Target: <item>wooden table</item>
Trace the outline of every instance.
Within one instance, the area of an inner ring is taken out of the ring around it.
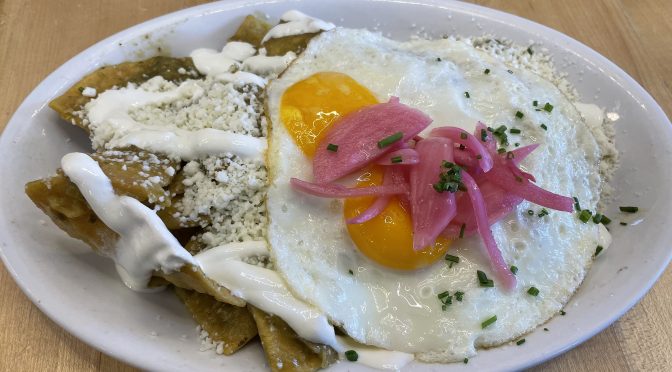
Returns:
[[[74,55],[107,36],[148,19],[203,2],[194,0],[124,0],[92,1],[46,0],[38,1],[0,0],[0,131],[26,95],[49,73]],[[560,31],[586,44],[616,63],[643,85],[661,105],[668,115],[672,115],[672,0],[480,0],[474,2],[525,17]],[[573,350],[538,367],[545,370],[570,371],[672,370],[672,270],[668,269],[649,294],[629,312],[609,328]],[[22,293],[0,264],[0,371],[42,370],[79,371],[109,370],[130,371],[134,369],[91,348],[67,333],[41,313]]]

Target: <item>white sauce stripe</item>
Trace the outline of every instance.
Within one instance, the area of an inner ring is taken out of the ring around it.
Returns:
[[[225,83],[230,82],[237,86],[240,85],[254,84],[262,88],[266,86],[267,80],[255,74],[243,71],[238,71],[234,73],[225,72],[221,74],[215,75],[217,80]]]
[[[256,53],[256,49],[250,44],[242,42],[229,42],[224,47],[221,52],[211,49],[204,48],[196,49],[190,53],[192,59],[196,68],[202,73],[208,75],[215,75],[227,72],[230,72],[231,68],[238,65],[247,58],[252,56]]]
[[[164,153],[185,160],[194,160],[207,155],[222,155],[229,153],[237,155],[244,159],[252,159],[261,160],[267,145],[266,139],[211,128],[199,129],[201,130],[191,131],[178,129],[168,130],[136,130],[118,139],[110,141],[105,147],[110,148],[123,148],[131,145],[157,153]]]
[[[261,75],[278,75],[296,58],[296,54],[291,51],[282,56],[274,56],[258,55],[247,58],[243,63],[243,69]]]
[[[262,43],[264,43],[270,39],[310,33],[315,33],[321,31],[327,31],[333,29],[335,25],[320,19],[314,18],[296,10],[292,10],[285,13],[281,16],[281,21],[286,23],[281,23],[272,28],[262,39]]]
[[[71,153],[64,156],[61,161],[62,168],[65,174],[79,189],[97,216],[110,228],[121,236],[116,244],[113,257],[118,267],[123,268],[119,271],[126,285],[133,290],[144,290],[153,272],[157,269],[169,274],[178,270],[185,264],[198,265],[192,256],[187,252],[167,229],[156,213],[134,198],[116,195],[109,179],[103,172],[97,162],[84,153]]]

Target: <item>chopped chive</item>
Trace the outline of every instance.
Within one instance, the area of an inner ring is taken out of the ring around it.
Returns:
[[[524,115],[521,111],[517,111],[515,115],[517,117],[515,118],[521,119],[525,116]]]
[[[515,143],[514,145],[515,147],[519,147],[520,145],[520,143]]]
[[[600,222],[604,225],[608,225],[611,221],[612,220],[607,217],[608,216],[602,215],[601,221]]]
[[[443,299],[449,296],[449,291],[445,291],[441,293],[437,296],[440,301],[441,299],[443,303]]]
[[[509,159],[514,159],[515,155],[513,152],[510,151],[506,153],[506,158]]]
[[[391,163],[395,164],[399,163],[403,163],[401,162],[403,161],[402,156],[395,156],[391,158]]]
[[[454,295],[456,299],[456,300],[461,302],[465,293],[460,291],[456,291]]]
[[[333,152],[337,152],[339,146],[334,144],[329,143],[327,146],[327,150]]]
[[[531,55],[533,55],[533,51],[531,46],[530,45],[527,49],[527,53]]]
[[[560,310],[560,315],[564,316],[565,314],[566,316],[566,312],[564,310]]]
[[[487,67],[484,71],[484,75],[485,73],[486,75],[490,73],[490,69],[488,68]]]
[[[548,129],[546,125],[542,123],[540,126],[542,129],[546,131]]]
[[[584,223],[586,223],[591,219],[592,213],[592,212],[588,210],[583,210],[578,214],[578,218]]]
[[[348,271],[350,275],[354,275],[354,272],[352,270],[348,270]]]
[[[533,210],[529,210],[527,211],[528,215],[532,216],[534,215],[534,211]]]
[[[403,138],[403,132],[397,132],[383,139],[378,142],[378,148],[382,149],[383,148],[387,147]]]
[[[620,225],[625,226],[627,226],[627,223],[625,222],[620,222]]]
[[[465,132],[461,132],[460,134],[460,138],[464,140],[466,140],[468,138],[468,134]]]
[[[538,105],[538,101],[536,100],[534,100],[532,104],[533,104],[533,106],[537,107]]]
[[[513,71],[512,70],[508,70],[506,71],[510,74],[513,74]]]
[[[517,341],[516,344],[517,345],[519,346],[525,343],[526,341],[525,339],[521,339]]]
[[[539,292],[539,290],[535,287],[533,286],[528,289],[527,293],[533,296],[538,296]]]
[[[454,255],[447,254],[445,257],[445,260],[448,261],[455,263],[459,263],[460,259],[458,256],[454,256]]]
[[[468,364],[469,359],[468,358],[464,358],[463,361],[464,364]]]
[[[466,225],[464,222],[461,226],[459,236],[459,238],[463,238],[464,237],[464,233],[466,226]]]
[[[547,215],[549,215],[549,211],[547,209],[543,208],[542,209],[538,215],[539,218],[543,217]]]
[[[466,98],[470,98],[470,95],[468,91],[466,91],[465,90],[464,95]]]
[[[484,329],[490,325],[496,322],[497,318],[497,316],[495,315],[490,318],[482,322],[481,327],[482,325],[482,329]]]
[[[481,287],[494,287],[494,281],[491,279],[487,278],[486,274],[483,271],[477,270],[477,276]]]
[[[544,331],[549,331],[549,329],[547,328],[543,328]]]
[[[638,207],[628,206],[620,206],[619,208],[621,212],[630,213],[634,213],[638,212]]]
[[[517,128],[512,128],[508,131],[512,134],[520,134],[521,132],[521,130]]]
[[[437,57],[436,61],[439,62],[441,62],[441,58],[439,57]]]
[[[510,270],[515,276],[517,274],[518,270],[517,266],[512,266],[511,265]]]
[[[487,140],[487,131],[485,129],[481,129],[481,138],[482,142],[486,142]]]
[[[599,255],[603,249],[603,247],[598,245],[596,248],[596,250],[594,254],[595,257]]]
[[[550,113],[550,111],[551,113],[554,107],[553,105],[547,102],[544,106],[543,109],[545,111]]]
[[[460,149],[458,150],[462,150],[462,151],[466,149],[466,148],[467,147],[462,144],[460,144],[458,148]]]
[[[506,152],[506,149],[504,148],[499,148],[497,151],[498,154],[501,154]]]
[[[581,209],[579,201],[577,197],[573,197],[573,198],[575,202],[574,206],[576,211],[581,211]]]
[[[353,362],[357,361],[358,359],[358,353],[354,350],[349,350],[344,353],[344,354],[347,360]]]

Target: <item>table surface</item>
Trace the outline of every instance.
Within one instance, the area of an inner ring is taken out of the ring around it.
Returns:
[[[166,13],[202,3],[195,0],[118,0],[92,1],[46,0],[42,1],[0,0],[0,116],[0,132],[26,95],[53,70],[73,56],[98,41],[125,28]],[[473,2],[522,16],[560,31],[584,43],[616,63],[647,89],[668,114],[672,116],[672,41],[672,0],[479,0]],[[537,368],[554,371],[575,371],[672,370],[672,270],[668,269],[641,302],[611,326],[585,343]],[[21,292],[4,267],[0,265],[0,335],[0,371],[43,370],[66,371],[96,371],[100,370],[131,371],[136,369],[101,353],[70,335],[40,312]]]

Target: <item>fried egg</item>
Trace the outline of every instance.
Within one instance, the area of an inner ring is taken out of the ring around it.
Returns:
[[[289,182],[292,177],[312,181],[312,156],[320,139],[340,117],[365,106],[399,96],[400,102],[423,111],[434,120],[425,133],[437,126],[452,125],[472,132],[479,120],[493,127],[504,125],[520,129],[522,133],[509,135],[510,146],[537,143],[541,146],[521,164],[524,170],[535,175],[539,186],[555,193],[577,197],[585,208],[594,209],[600,195],[599,149],[576,108],[553,84],[526,70],[513,70],[500,61],[461,41],[449,40],[397,42],[364,30],[338,29],[320,34],[285,72],[268,86],[267,114],[271,123],[267,161],[271,182],[267,197],[269,219],[268,238],[275,266],[294,295],[322,310],[338,326],[358,342],[392,350],[414,353],[419,360],[430,362],[460,361],[475,354],[477,347],[499,345],[532,330],[559,312],[583,280],[597,245],[608,245],[609,235],[600,224],[583,223],[572,213],[553,211],[539,218],[540,207],[524,201],[511,214],[490,228],[507,264],[518,267],[516,289],[508,292],[496,284],[493,288],[480,287],[476,272],[480,269],[493,278],[479,237],[450,241],[442,240],[418,253],[412,250],[412,218],[404,206],[394,199],[378,217],[361,225],[347,225],[344,221],[365,209],[373,200],[362,198],[344,201],[318,198],[292,190]],[[380,184],[380,170],[365,169],[344,183],[358,185]],[[462,301],[455,299],[444,310],[438,294],[463,292]],[[443,259],[446,252],[461,259],[451,265]],[[527,293],[530,286],[539,289],[537,297]],[[538,109],[547,102],[553,110]],[[485,321],[496,316],[496,321],[485,326]]]

